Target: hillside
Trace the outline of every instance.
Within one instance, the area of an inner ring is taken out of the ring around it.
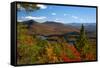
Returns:
[[[47,21],[43,23],[39,23],[31,20],[30,22],[30,20],[26,22],[22,22],[25,24],[28,22],[30,24],[28,24],[30,28],[30,31],[35,32],[37,34],[45,35],[58,34],[63,34],[69,32],[79,32],[79,29],[72,27],[74,26],[68,26],[70,25],[66,26],[64,24],[57,22]],[[31,27],[30,25],[31,23]]]
[[[79,55],[81,54],[76,48],[74,45],[75,45],[75,42],[78,36],[79,36],[79,32],[80,30],[70,25],[65,25],[61,23],[57,22],[53,22],[49,21],[43,23],[39,23],[33,20],[28,20],[30,21],[18,22],[17,23],[17,63],[20,64],[30,64],[47,63],[51,63],[68,62],[72,62],[88,60],[95,60],[95,53],[96,55],[95,51],[96,45],[95,47],[95,42],[93,42],[91,48],[90,47],[90,51],[89,55],[87,52],[86,58],[83,58]]]

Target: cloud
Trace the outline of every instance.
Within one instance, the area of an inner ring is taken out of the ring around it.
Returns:
[[[40,9],[46,9],[48,7],[45,5],[37,4],[37,7],[40,7]]]
[[[64,16],[67,16],[67,14],[64,14]]]
[[[56,15],[56,13],[52,13],[52,15]]]
[[[47,17],[41,16],[39,17],[29,16],[24,17],[29,20],[32,19],[45,19]]]
[[[18,20],[16,21],[18,22],[22,22],[24,21],[20,19]]]
[[[84,21],[84,19],[76,16],[72,16],[72,18],[79,20],[82,22]]]
[[[60,19],[56,19],[54,20],[58,20]]]
[[[77,19],[79,18],[76,16],[72,16],[72,18]]]
[[[84,22],[83,21],[85,20],[81,18],[80,21]]]
[[[58,19],[53,20],[56,22],[60,20]]]
[[[53,20],[56,22],[64,22],[58,19]]]

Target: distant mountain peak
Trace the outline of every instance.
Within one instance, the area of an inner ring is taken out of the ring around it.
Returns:
[[[64,25],[62,23],[58,22],[51,21],[47,21],[42,24],[55,24]]]
[[[23,22],[32,23],[39,23],[34,20],[28,20]]]
[[[39,22],[37,22],[34,20],[26,20],[28,21],[23,21],[24,24],[26,24],[30,25],[38,23]]]

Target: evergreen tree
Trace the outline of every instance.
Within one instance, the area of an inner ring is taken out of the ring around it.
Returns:
[[[76,42],[76,45],[75,45],[77,49],[80,53],[82,58],[85,58],[86,55],[89,51],[89,42],[85,32],[84,26],[83,23],[80,30],[80,34],[79,37]]]

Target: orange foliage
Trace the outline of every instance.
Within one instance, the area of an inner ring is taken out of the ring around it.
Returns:
[[[92,53],[88,53],[87,55],[86,53],[86,60],[94,60],[94,55]]]
[[[64,51],[61,55],[62,60],[65,62],[69,62],[71,60],[65,55]]]
[[[66,46],[72,50],[73,54],[74,55],[78,58],[76,58],[79,62],[81,58],[80,56],[80,53],[78,52],[74,46]]]

